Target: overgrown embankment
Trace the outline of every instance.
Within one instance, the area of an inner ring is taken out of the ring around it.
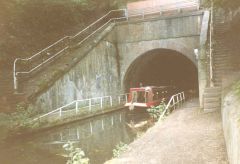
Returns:
[[[240,78],[239,80],[234,82],[231,86],[226,89],[223,95],[222,115],[223,127],[224,131],[225,139],[228,155],[229,162],[232,164],[236,164],[240,163],[240,139],[239,141],[240,135],[240,85]]]
[[[12,65],[11,61],[17,57],[29,56],[46,47],[64,36],[73,34],[79,31],[111,9],[118,7],[116,1],[107,1],[101,0],[97,1],[93,0],[41,0],[43,1],[35,0],[9,0],[7,1],[0,1],[0,33],[1,37],[0,46],[0,62],[5,64]]]

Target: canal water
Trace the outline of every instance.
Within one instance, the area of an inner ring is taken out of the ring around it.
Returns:
[[[115,112],[70,124],[39,133],[32,136],[28,136],[17,138],[2,142],[0,145],[0,163],[7,164],[55,164],[66,164],[66,153],[62,146],[69,141],[73,143],[74,147],[82,149],[90,160],[90,164],[100,164],[112,158],[113,155],[112,150],[121,142],[128,144],[132,142],[135,138],[146,130],[151,125],[145,124],[146,126],[138,128],[136,125],[141,125],[151,118],[145,110],[131,111],[127,109],[119,111]]]

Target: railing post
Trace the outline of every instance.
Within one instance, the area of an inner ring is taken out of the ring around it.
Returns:
[[[124,9],[124,14],[127,20],[128,20],[128,14],[127,9]]]
[[[180,100],[182,106],[183,101],[182,97],[182,93],[180,93]]]
[[[91,99],[89,99],[89,111],[91,111]]]
[[[110,105],[112,106],[113,105],[112,96],[110,96]]]
[[[183,91],[182,93],[183,97],[183,101],[185,101],[185,95]]]
[[[17,77],[16,70],[16,64],[19,59],[18,58],[14,60],[13,73],[14,86],[14,90],[17,91],[18,87]]]
[[[178,95],[180,94],[177,94],[177,103],[179,102],[179,98]]]
[[[78,101],[76,101],[76,107],[75,105],[76,109],[76,115],[78,112]]]
[[[118,95],[118,100],[120,106],[121,101],[121,97],[119,96]]]
[[[93,133],[93,129],[91,121],[90,123],[90,128],[91,136]]]
[[[61,118],[62,116],[62,108],[60,108],[59,115]]]
[[[101,97],[100,102],[100,106],[102,110],[103,107],[103,97]]]
[[[127,94],[125,94],[125,100],[126,104],[128,99],[127,98]]]
[[[175,96],[173,96],[173,103],[174,111],[176,109],[175,104]]]

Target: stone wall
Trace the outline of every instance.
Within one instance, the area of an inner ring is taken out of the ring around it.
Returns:
[[[203,12],[197,12],[197,13],[181,15],[177,16],[170,16],[160,19],[151,20],[147,21],[136,21],[125,23],[121,23],[115,28],[116,33],[119,52],[120,59],[121,81],[124,81],[125,76],[132,63],[138,58],[150,51],[156,49],[167,49],[176,51],[187,57],[189,59],[198,67],[198,64],[194,53],[194,49],[198,49],[201,47],[199,45],[202,22]]]
[[[44,93],[38,97],[34,105],[38,110],[42,110],[46,111],[53,110],[77,99],[84,99],[89,98],[109,95],[113,95],[121,93],[120,82],[118,70],[117,55],[117,50],[115,45],[112,39],[111,33],[109,32],[108,41],[103,40],[94,48],[74,67],[67,73],[63,75],[60,79],[56,81],[54,85],[51,87]],[[76,55],[81,54],[81,47],[74,52]]]
[[[108,95],[116,95],[124,92],[124,86],[123,81],[126,71],[136,58],[151,50],[158,49],[169,49],[179,52],[188,58],[197,66],[196,58],[193,51],[195,48],[199,48],[199,44],[202,19],[203,12],[195,12],[197,13],[192,13],[175,16],[162,17],[161,19],[154,19],[142,21],[133,21],[122,23],[117,23],[115,27],[105,35],[101,39],[91,51],[81,59],[81,61],[68,72],[59,79],[45,92],[38,97],[34,105],[39,110],[50,111],[62,106],[75,100]],[[79,48],[73,52],[77,56],[81,54],[82,50],[83,49]]]
[[[236,92],[234,85],[232,86],[226,90],[224,96],[223,95],[222,114],[223,127],[224,131],[225,139],[228,155],[228,159],[230,164],[239,164],[240,162],[240,94]]]

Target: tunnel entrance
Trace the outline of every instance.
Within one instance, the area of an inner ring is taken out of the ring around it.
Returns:
[[[138,87],[142,84],[144,86],[154,86],[171,85],[175,86],[180,90],[193,92],[197,97],[198,93],[198,71],[196,65],[188,58],[182,54],[173,50],[165,49],[154,49],[156,50],[149,51],[137,58],[129,67],[125,76],[124,83],[126,92],[128,92],[130,88],[134,87]]]

